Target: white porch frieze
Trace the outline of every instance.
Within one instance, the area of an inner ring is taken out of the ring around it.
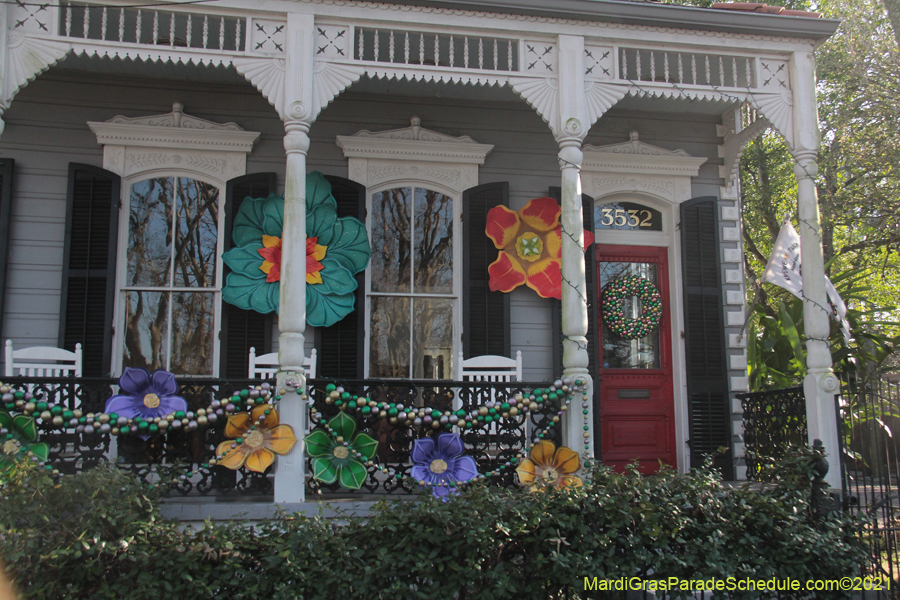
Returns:
[[[235,58],[232,63],[236,71],[245,77],[269,102],[276,110],[281,118],[285,120],[284,102],[285,59],[281,58],[255,58]]]
[[[0,115],[7,109],[18,91],[42,73],[65,57],[72,47],[66,42],[52,41],[26,35],[20,31],[14,29],[6,31],[5,63],[3,67],[0,103]],[[0,119],[0,133],[2,133],[3,123]]]
[[[785,139],[789,147],[793,147],[795,142],[794,133],[793,104],[793,94],[789,91],[777,91],[773,93],[752,93],[748,95],[748,99],[753,106],[762,113],[771,124]]]
[[[723,165],[719,165],[719,176],[724,180],[726,189],[732,190],[737,180],[741,157],[745,148],[750,142],[768,129],[771,125],[767,119],[756,114],[752,121],[750,114],[745,120],[743,106],[739,108],[727,111],[723,115],[723,126],[717,126],[720,137],[724,138],[723,142],[718,148],[718,156],[723,159]],[[746,119],[750,123],[744,123]]]

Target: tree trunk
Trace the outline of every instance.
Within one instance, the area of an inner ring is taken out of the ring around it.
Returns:
[[[893,31],[896,42],[900,48],[900,0],[883,0]]]

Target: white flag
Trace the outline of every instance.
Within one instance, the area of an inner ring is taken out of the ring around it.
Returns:
[[[802,286],[800,237],[790,222],[785,222],[780,231],[762,277],[762,281],[772,283],[787,290],[798,298],[803,299]],[[825,280],[826,291],[832,311],[832,315],[840,325],[845,342],[849,347],[850,337],[849,323],[846,318],[847,310],[846,306],[831,282],[826,275]]]

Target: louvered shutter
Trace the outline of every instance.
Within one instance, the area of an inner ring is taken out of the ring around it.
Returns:
[[[682,264],[684,288],[685,338],[691,467],[700,467],[707,456],[722,447],[731,447],[731,433],[724,325],[720,272],[717,203],[716,197],[700,197],[681,204]],[[726,479],[734,478],[731,453],[718,457],[714,463]]]
[[[498,355],[510,357],[510,324],[509,294],[490,291],[489,284],[488,266],[496,260],[498,251],[491,240],[485,234],[486,217],[489,210],[498,205],[508,206],[508,182],[499,182],[481,185],[464,191],[463,196],[463,350],[465,358],[484,355]]]
[[[94,166],[71,163],[69,169],[66,227],[60,315],[59,346],[71,351],[77,343],[81,343],[83,352],[83,372],[85,377],[100,377],[109,375],[111,370],[111,346],[115,297],[115,273],[118,236],[118,214],[120,202],[120,178],[115,174]]]
[[[365,271],[356,275],[357,285],[356,310],[331,326],[317,328],[315,345],[318,353],[317,374],[322,377],[346,380],[363,378],[364,355]],[[331,185],[332,193],[337,203],[339,217],[354,217],[366,223],[366,190],[364,186],[348,179],[332,176],[325,176]]]
[[[9,225],[10,209],[12,198],[11,194],[14,165],[14,159],[0,159],[0,328],[2,328],[4,312],[5,288],[8,254]],[[1,335],[0,339],[6,339]]]
[[[253,346],[258,354],[264,354],[271,351],[272,343],[272,332],[275,314],[263,314],[250,310],[245,310],[233,305],[222,302],[222,309],[220,344],[220,378],[246,378],[248,374],[249,349]],[[276,192],[277,178],[275,173],[255,173],[228,180],[226,187],[224,242],[223,250],[227,252],[232,246],[233,220],[245,198],[264,198]],[[223,285],[229,271],[228,267],[223,264]]]

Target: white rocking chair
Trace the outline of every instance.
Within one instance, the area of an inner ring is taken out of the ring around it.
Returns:
[[[269,353],[259,356],[256,355],[255,347],[251,347],[249,355],[249,378],[254,379],[274,379],[279,368],[278,352]],[[314,379],[316,376],[317,362],[317,350],[313,349],[310,356],[305,358],[303,366],[307,379]]]
[[[459,353],[457,364],[457,381],[477,381],[500,382],[522,381],[522,351],[517,351],[515,359],[497,355],[486,355],[463,359],[463,352]]]
[[[5,376],[50,377],[82,377],[82,347],[80,343],[76,344],[74,352],[54,347],[33,347],[17,350],[13,350],[12,340],[7,340],[5,346]]]

